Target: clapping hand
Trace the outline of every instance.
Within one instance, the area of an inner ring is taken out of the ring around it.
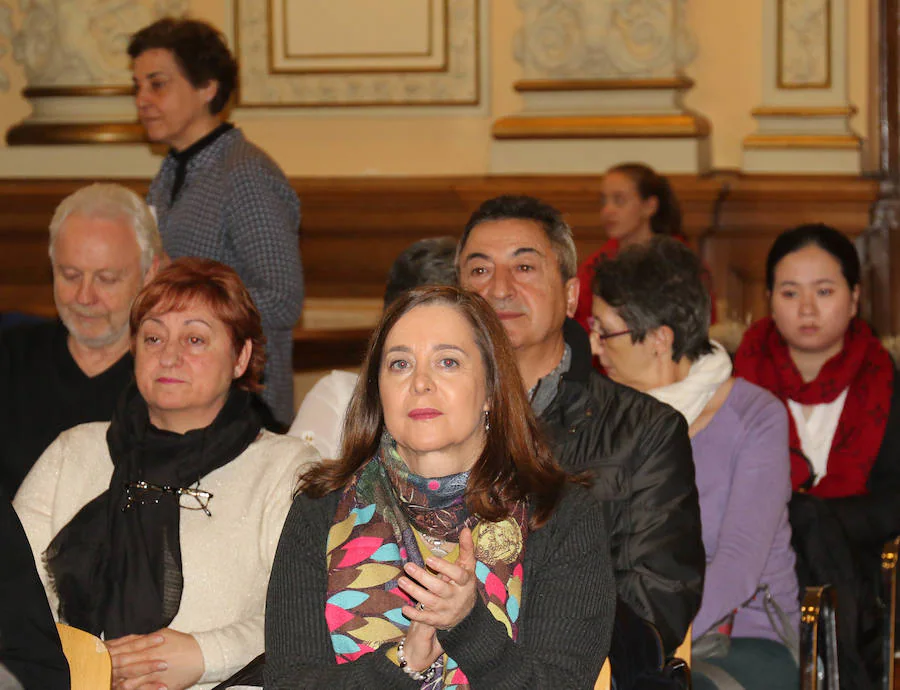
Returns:
[[[406,606],[401,610],[409,620],[425,623],[437,629],[451,629],[467,616],[474,606],[477,594],[476,587],[474,545],[471,531],[467,528],[461,532],[459,540],[459,555],[455,564],[433,556],[426,559],[425,563],[436,575],[412,563],[405,564],[404,570],[413,580],[401,576],[399,586],[418,603],[418,607]]]
[[[402,613],[412,622],[406,637],[405,655],[410,667],[416,670],[423,670],[432,664],[443,651],[436,637],[436,630],[452,628],[465,618],[474,606],[477,593],[476,586],[474,544],[471,530],[467,528],[461,532],[459,540],[459,555],[455,564],[433,556],[424,561],[435,575],[412,563],[407,563],[404,567],[405,572],[416,581],[403,577],[399,578],[399,585],[419,606],[403,606]]]

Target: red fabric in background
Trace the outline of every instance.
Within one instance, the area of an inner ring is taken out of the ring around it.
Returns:
[[[882,443],[889,412],[894,380],[894,366],[890,355],[863,320],[858,317],[852,320],[845,336],[843,349],[826,363],[815,380],[805,383],[790,355],[787,344],[769,316],[752,325],[745,334],[735,357],[735,374],[767,389],[785,402],[790,399],[806,406],[833,402],[845,389],[849,389],[828,458],[825,475],[808,492],[824,498],[832,498],[867,494],[866,482]],[[797,491],[811,478],[810,465],[803,454],[793,417],[789,412],[792,486]]]
[[[615,258],[619,251],[619,240],[611,238],[597,251],[580,264],[577,273],[580,289],[578,303],[574,318],[585,330],[589,332],[588,319],[591,315],[592,303],[592,286],[596,262]],[[711,299],[711,324],[717,323],[716,302],[715,295],[711,280],[707,280],[707,286]],[[678,235],[674,237],[687,245],[687,239]],[[710,271],[704,265],[708,277]]]

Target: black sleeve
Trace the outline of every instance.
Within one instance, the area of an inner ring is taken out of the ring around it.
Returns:
[[[324,613],[327,588],[326,541],[337,504],[337,493],[314,501],[300,495],[294,502],[286,520],[275,556],[268,589],[265,623],[265,645],[266,651],[265,686],[267,690],[299,690],[303,688],[356,689],[382,688],[416,690],[421,684],[415,682],[386,657],[388,645],[351,663],[337,665]]]
[[[0,491],[0,545],[3,555],[0,559],[0,662],[16,677],[26,690],[68,690],[70,683],[68,667],[44,589],[39,579],[31,549],[19,520],[7,496]]]
[[[890,411],[880,449],[867,480],[868,495],[829,499],[825,500],[840,521],[849,540],[866,548],[879,548],[884,542],[900,533],[900,448],[900,388],[895,370]]]
[[[544,689],[593,687],[609,649],[615,606],[615,587],[601,505],[586,489],[573,489],[541,532],[531,535],[526,545],[526,560],[522,614],[519,639],[515,642],[509,637],[505,626],[492,615],[480,598],[468,616],[450,631],[438,631],[437,636],[446,652],[457,662],[472,686],[497,690],[527,688]],[[544,542],[544,549],[537,545],[538,538]]]
[[[682,642],[700,606],[706,562],[702,536],[699,501],[695,478],[692,450],[684,417],[665,407],[665,414],[648,415],[641,431],[642,440],[639,446],[640,462],[631,476],[631,496],[621,518],[621,529],[628,534],[623,539],[628,551],[623,556],[627,569],[615,572],[620,597],[635,611],[658,628],[667,655],[671,655]]]

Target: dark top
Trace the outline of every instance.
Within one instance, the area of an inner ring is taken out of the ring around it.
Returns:
[[[900,374],[895,370],[889,414],[881,444],[867,481],[868,494],[864,495],[827,499],[827,502],[840,520],[848,537],[865,548],[880,550],[884,542],[900,533],[900,447]]]
[[[684,417],[669,406],[631,388],[616,383],[592,370],[588,336],[573,320],[566,321],[566,340],[572,351],[571,367],[562,377],[557,395],[541,416],[557,460],[570,472],[589,471],[594,475],[593,492],[604,506],[618,594],[638,615],[657,626],[667,653],[671,654],[682,641],[700,605],[705,567],[700,511],[691,446]]]
[[[531,532],[525,545],[523,599],[517,642],[508,637],[505,626],[493,617],[479,596],[471,613],[454,628],[436,633],[443,648],[458,663],[474,688],[507,689],[534,688],[592,688],[608,651],[613,620],[615,595],[602,508],[586,489],[572,486],[545,527]],[[271,574],[266,609],[266,690],[310,688],[406,688],[414,690],[420,687],[385,656],[390,644],[351,663],[337,665],[324,613],[327,586],[326,543],[341,492],[335,492],[317,501],[301,496],[295,500],[284,527]]]
[[[17,327],[0,332],[0,466],[0,488],[12,497],[31,468],[43,452],[61,432],[82,423],[109,420],[119,396],[133,377],[133,358],[129,352],[107,370],[92,378],[86,376],[73,359],[67,345],[67,331],[60,321]]]
[[[0,666],[4,666],[26,690],[69,690],[69,670],[44,590],[36,569],[32,552],[21,524],[7,496],[0,491],[0,565]]]

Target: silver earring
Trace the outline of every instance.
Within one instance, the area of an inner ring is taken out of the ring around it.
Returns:
[[[486,432],[490,430],[489,410],[485,410],[484,413],[484,428]]]

